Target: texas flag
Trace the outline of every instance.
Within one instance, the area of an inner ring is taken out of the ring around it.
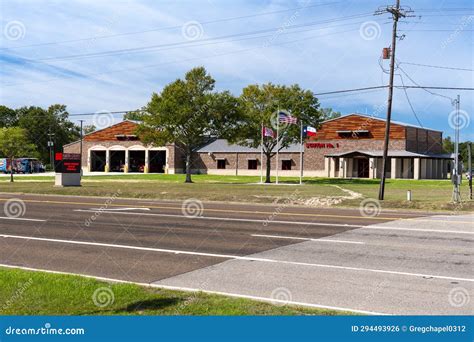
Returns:
[[[265,127],[262,127],[262,135],[265,137],[273,137],[274,139],[275,135],[275,134],[273,130],[269,128]]]
[[[304,136],[308,137],[315,136],[316,136],[316,132],[317,132],[316,128],[315,128],[311,126],[305,126],[303,130]]]

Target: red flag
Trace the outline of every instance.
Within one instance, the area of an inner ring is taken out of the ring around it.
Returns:
[[[262,135],[265,137],[273,137],[274,139],[275,135],[275,134],[273,130],[269,128],[265,127],[263,127],[262,130]]]

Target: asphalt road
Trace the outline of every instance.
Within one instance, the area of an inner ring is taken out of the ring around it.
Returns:
[[[381,211],[376,217],[365,217],[356,209],[295,208],[283,204],[275,206],[202,203],[198,201],[176,202],[103,198],[0,194],[0,250],[0,264],[89,275],[180,288],[199,289],[249,297],[272,299],[278,303],[291,302],[371,313],[404,314],[474,314],[471,297],[474,282],[473,253],[473,216],[431,216],[427,213]]]

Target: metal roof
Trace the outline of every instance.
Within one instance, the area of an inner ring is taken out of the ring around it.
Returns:
[[[251,147],[243,146],[235,144],[231,144],[225,139],[217,139],[212,142],[204,146],[197,151],[199,153],[260,153],[261,151],[260,147],[255,148]],[[300,152],[300,144],[293,144],[286,148],[282,149],[279,153],[296,153]]]
[[[388,150],[388,156],[391,157],[424,158],[452,159],[453,157],[451,153],[444,154],[424,154],[403,150]],[[365,155],[371,157],[383,157],[383,150],[352,150],[338,153],[328,154],[324,157],[341,157],[353,154],[358,154]]]

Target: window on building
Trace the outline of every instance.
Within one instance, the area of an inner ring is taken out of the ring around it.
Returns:
[[[352,131],[350,130],[339,130],[335,132],[342,138],[351,138],[352,136]]]
[[[256,159],[251,159],[253,160],[248,160],[248,169],[251,170],[256,170],[258,167],[258,163]]]
[[[338,172],[340,168],[340,161],[339,157],[336,157],[335,160],[335,172]]]
[[[282,170],[291,170],[292,168],[292,160],[282,160]]]
[[[226,160],[224,159],[218,159],[217,162],[217,169],[226,169]]]

